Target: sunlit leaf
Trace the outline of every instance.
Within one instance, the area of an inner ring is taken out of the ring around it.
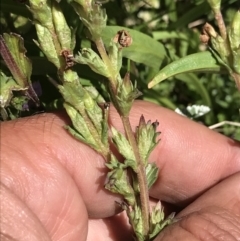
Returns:
[[[168,65],[159,71],[157,75],[152,79],[148,85],[149,89],[163,80],[178,74],[190,72],[218,72],[220,71],[222,67],[211,53],[207,51],[203,52],[189,55],[173,62]]]

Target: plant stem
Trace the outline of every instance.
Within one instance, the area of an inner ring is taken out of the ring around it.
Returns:
[[[216,22],[217,20],[217,24],[219,28],[220,33],[223,39],[226,40],[227,38],[227,33],[225,24],[223,18],[222,14],[220,10],[216,11],[214,11]]]
[[[109,58],[106,51],[101,37],[94,41],[96,45],[100,55],[102,59],[107,66],[111,74],[111,77],[109,78],[110,84],[110,90],[112,93],[112,100],[115,105],[116,103],[116,108],[122,120],[126,135],[129,142],[132,147],[137,164],[137,176],[140,192],[140,202],[142,215],[144,234],[146,237],[149,232],[149,215],[150,211],[149,204],[149,196],[146,176],[144,163],[143,162],[140,156],[136,140],[131,127],[130,121],[128,116],[124,116],[121,112],[121,108],[118,105],[118,101],[116,97],[117,95],[117,81],[115,80],[116,76]]]
[[[234,72],[231,74],[234,79],[238,89],[240,92],[240,75]]]
[[[137,177],[139,185],[140,193],[140,197],[141,207],[143,222],[144,233],[145,237],[148,234],[149,230],[149,196],[147,182],[145,171],[145,167],[143,162],[140,156],[138,148],[135,137],[132,130],[129,119],[129,117],[123,116],[121,116],[126,135],[129,142],[133,149],[137,164]]]

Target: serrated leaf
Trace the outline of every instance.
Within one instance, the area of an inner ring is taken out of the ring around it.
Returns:
[[[130,183],[129,182],[128,175],[126,167],[123,163],[119,162],[114,155],[111,155],[111,159],[110,162],[105,165],[112,170],[108,173],[107,177],[107,181],[105,185],[105,188],[110,191],[114,193],[117,193],[122,195],[128,204],[132,206],[135,205],[135,198],[134,191]]]
[[[67,24],[66,20],[60,7],[57,3],[53,1],[52,6],[52,13],[53,21],[56,33],[58,39],[62,49],[65,50],[71,50],[72,36],[71,30]]]
[[[77,139],[78,139],[86,144],[91,146],[91,147],[97,151],[99,151],[97,144],[90,131],[83,118],[78,112],[77,110],[67,103],[64,103],[64,106],[67,112],[69,117],[71,118],[74,129],[68,126],[65,128]]]
[[[207,72],[219,72],[223,66],[218,63],[218,62],[211,52],[207,51],[203,52],[189,55],[173,62],[168,65],[159,71],[157,75],[152,79],[148,85],[149,88],[151,88],[160,82],[168,78],[178,74],[190,72],[198,72],[202,71]]]
[[[158,177],[159,170],[155,163],[149,163],[146,167],[146,173],[148,188],[150,189],[151,187],[156,181]]]
[[[166,219],[165,216],[164,211],[160,201],[159,201],[153,209],[150,215],[150,226],[149,239],[151,240],[158,235],[161,230],[165,227],[172,223],[172,221],[174,217],[175,213],[171,213]]]
[[[158,132],[157,131],[157,127],[159,123],[157,121],[152,123],[149,121],[146,123],[145,119],[142,114],[139,122],[139,126],[137,126],[136,131],[136,137],[140,155],[141,155],[142,161],[143,159],[145,166],[148,162],[148,158],[151,152],[158,143],[159,141],[157,137],[158,137],[160,133]]]
[[[113,127],[111,127],[112,135],[113,133],[112,139],[118,150],[127,160],[135,160],[135,157],[131,146],[128,141],[123,134],[119,132]]]
[[[36,45],[41,49],[46,56],[48,60],[54,64],[57,68],[60,68],[61,64],[60,62],[59,53],[57,53],[50,31],[45,27],[41,25],[36,23],[35,25],[37,32],[38,37],[38,41],[33,40]]]
[[[102,132],[102,126],[103,116],[103,112],[102,110],[91,96],[88,91],[83,88],[80,83],[77,76],[76,76],[74,81],[70,82],[66,81],[68,79],[65,79],[63,86],[59,86],[60,93],[62,94],[66,102],[68,103],[81,113],[81,114],[86,113],[90,119],[100,137],[103,133]],[[67,78],[67,71],[64,76]],[[81,125],[79,128],[81,129]]]
[[[109,58],[112,64],[113,68],[115,72],[116,77],[119,72],[122,66],[122,50],[118,48],[118,44],[113,41],[111,41],[109,47],[108,52]]]
[[[159,67],[166,56],[166,52],[164,46],[159,42],[147,35],[135,30],[124,27],[118,26],[107,26],[102,32],[102,36],[105,46],[109,46],[110,41],[117,33],[119,31],[124,29],[125,30],[129,33],[133,40],[132,45],[126,48],[123,48],[123,57],[129,58],[135,62],[142,63],[155,69],[159,69]]]
[[[78,55],[75,56],[74,61],[80,64],[85,64],[89,66],[94,72],[104,76],[107,77],[111,76],[110,75],[108,68],[96,52],[89,48],[84,48],[83,50],[82,48],[81,54],[79,51]]]
[[[99,104],[105,103],[105,101],[103,97],[102,96],[94,86],[85,86],[84,88],[87,90],[90,95],[94,100],[95,101]]]

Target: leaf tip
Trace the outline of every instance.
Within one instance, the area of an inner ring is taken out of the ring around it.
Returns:
[[[153,81],[150,81],[148,84],[148,88],[150,89],[155,85]]]

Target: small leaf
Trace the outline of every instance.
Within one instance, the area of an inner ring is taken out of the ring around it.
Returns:
[[[73,72],[67,70],[64,74],[64,78],[65,80],[63,84],[63,86],[58,86],[58,87],[66,102],[68,103],[81,113],[81,115],[86,115],[86,113],[89,118],[88,121],[91,121],[95,128],[100,138],[103,133],[102,132],[102,121],[106,121],[107,120],[103,120],[103,112],[96,102],[91,96],[88,91],[83,88],[80,83],[77,75],[72,75]],[[68,79],[66,78],[76,78],[71,81],[72,82],[67,81]],[[81,127],[80,125],[78,131],[80,131]]]
[[[79,113],[77,110],[67,103],[64,103],[64,106],[68,114],[68,115],[71,119],[74,129],[68,126],[66,128],[75,138],[80,140],[82,142],[90,146],[97,151],[99,151],[99,149],[97,143],[93,137],[90,131],[83,118]]]
[[[89,3],[91,4],[84,9],[85,13],[83,14],[81,14],[82,12],[81,8],[75,8],[76,12],[81,16],[80,18],[83,23],[88,29],[91,34],[91,39],[94,41],[98,39],[101,35],[102,31],[106,26],[107,19],[106,10],[101,8],[101,5],[99,4],[93,4]],[[82,17],[85,15],[86,15],[86,17]]]
[[[132,206],[135,205],[135,196],[134,191],[128,179],[127,170],[125,166],[125,165],[118,161],[114,155],[111,155],[111,162],[105,165],[109,168],[113,170],[109,172],[107,176],[107,181],[105,185],[105,188],[110,191],[114,193],[117,193],[122,195],[128,204]]]
[[[23,88],[19,85],[16,82],[12,77],[8,77],[2,72],[0,72],[0,77],[1,81],[0,88],[0,107],[3,108],[8,107],[9,104],[13,96],[12,90],[13,91],[19,91],[26,90],[26,88]]]
[[[94,86],[85,86],[84,88],[86,89],[94,101],[95,101],[99,104],[105,103],[105,100],[104,99]]]
[[[118,149],[119,152],[128,160],[135,160],[135,157],[131,146],[128,141],[125,137],[124,135],[119,132],[113,127],[111,129],[113,135],[112,139],[114,143]],[[136,169],[135,167],[134,169]]]
[[[34,40],[33,40],[36,45],[41,49],[46,56],[48,60],[54,64],[58,69],[60,68],[61,64],[59,56],[60,53],[57,53],[53,39],[50,31],[45,27],[41,25],[36,23],[35,25],[38,37],[38,41]]]
[[[115,72],[116,77],[119,72],[122,66],[122,49],[119,48],[117,43],[116,43],[113,41],[111,41],[108,51],[109,58],[111,62]]]
[[[96,101],[98,94],[93,89],[93,86],[89,93],[81,84],[78,75],[70,70],[65,71],[63,77],[64,81],[63,85],[58,85],[58,88],[63,97],[65,102],[64,106],[73,123],[74,129],[68,128],[71,134],[73,134],[77,139],[81,140],[85,143],[89,143],[90,146],[105,157],[107,156],[109,151],[108,142],[108,130],[107,126],[108,120],[108,110],[104,110],[100,107]],[[94,95],[94,98],[90,97]]]
[[[53,21],[56,33],[56,34],[61,45],[62,50],[73,50],[71,49],[72,37],[71,30],[68,26],[66,22],[65,18],[62,11],[61,10],[59,4],[53,1],[52,4],[52,13]]]
[[[173,62],[168,65],[162,69],[160,71],[150,82],[148,85],[149,88],[151,88],[163,80],[178,74],[189,72],[197,72],[201,71],[207,72],[205,71],[212,72],[217,72],[221,70],[222,66],[218,63],[216,59],[210,52],[206,51],[194,54],[189,55]]]
[[[97,53],[95,53],[92,49],[88,48],[84,48],[83,50],[82,48],[82,53],[78,53],[78,54],[79,55],[75,56],[74,61],[80,64],[86,64],[95,72],[106,77],[109,77],[110,75],[110,74],[107,67]]]
[[[132,106],[133,101],[137,98],[142,94],[137,88],[136,84],[133,85],[132,81],[130,79],[130,74],[127,72],[123,80],[120,77],[120,82],[119,80],[117,90],[117,94],[116,98],[118,99],[118,104],[122,114],[126,116],[128,115],[130,110]]]
[[[156,181],[158,177],[159,170],[155,163],[148,163],[148,165],[146,167],[146,173],[148,188],[150,189],[151,187]]]
[[[2,56],[7,66],[11,72],[15,80],[22,88],[26,88],[26,96],[34,101],[36,105],[39,105],[39,100],[37,95],[32,85],[31,79],[32,69],[32,64],[30,60],[26,56],[26,50],[24,46],[24,42],[22,37],[19,35],[12,33],[10,34],[4,33],[2,38],[1,34],[0,37],[0,41],[1,45],[0,50]]]
[[[143,116],[144,115],[142,115],[139,122],[139,126],[136,129],[136,137],[139,150],[141,157],[146,165],[148,162],[148,158],[151,152],[158,143],[160,141],[156,138],[158,137],[160,133],[158,132],[157,131],[157,127],[159,124],[157,121],[152,123],[151,122],[151,121],[146,122]]]
[[[170,214],[164,221],[164,212],[160,202],[159,201],[153,209],[150,216],[150,232],[149,237],[151,241],[165,226],[166,226],[172,223],[173,217],[174,217],[174,213]]]
[[[21,87],[27,87],[29,82],[32,70],[32,65],[30,60],[25,56],[26,50],[24,47],[23,40],[20,35],[14,34],[10,34],[4,33],[3,36],[5,42],[1,42],[1,45],[5,43],[8,49],[9,53],[8,59],[12,61],[11,62],[8,66],[8,61],[5,60],[6,63],[14,78]],[[2,58],[7,57],[6,54],[8,53],[4,53],[0,52],[2,53]],[[1,51],[3,51],[2,45],[1,47]]]

